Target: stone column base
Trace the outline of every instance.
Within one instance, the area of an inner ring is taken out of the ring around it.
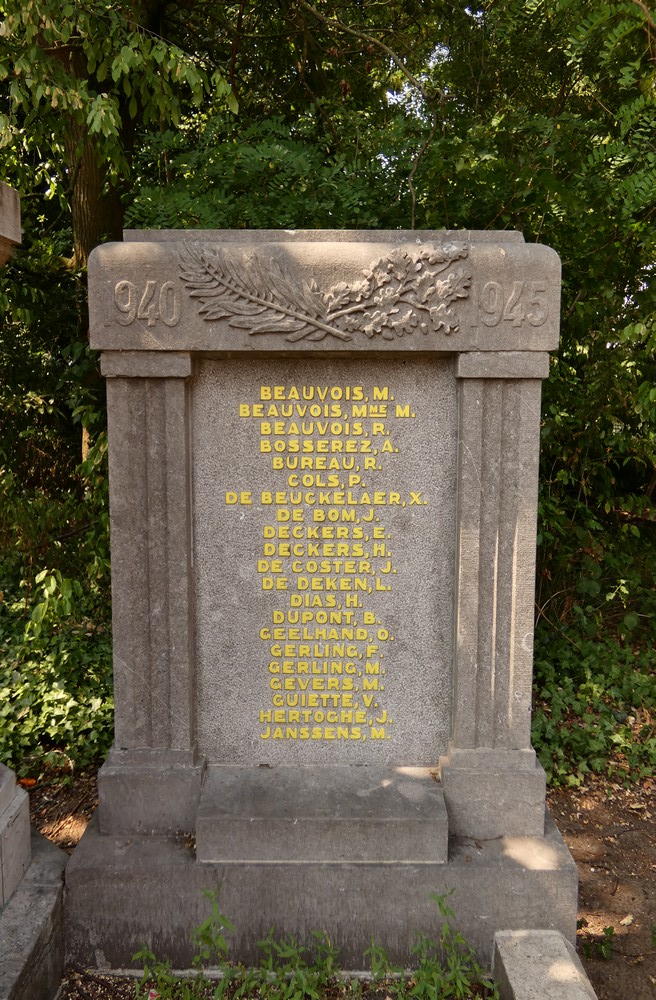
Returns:
[[[546,781],[545,772],[537,760],[534,750],[474,749],[461,749],[451,747],[447,756],[440,759],[440,775],[449,821],[449,834],[485,840],[503,836],[525,836],[536,837],[544,835]]]
[[[98,811],[100,829],[103,834],[116,835],[136,833],[171,834],[194,831],[205,764],[190,750],[145,749],[133,750],[119,750],[113,748],[98,775],[99,806]]]

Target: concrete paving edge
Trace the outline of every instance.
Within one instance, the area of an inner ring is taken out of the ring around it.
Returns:
[[[501,1000],[597,1000],[597,997],[571,944],[558,931],[538,930],[497,931],[494,938],[493,963],[493,974],[499,990]]]
[[[63,870],[68,859],[66,854],[37,833],[32,830],[32,862],[12,896],[0,913],[0,1000],[52,1000],[59,988],[64,959]]]

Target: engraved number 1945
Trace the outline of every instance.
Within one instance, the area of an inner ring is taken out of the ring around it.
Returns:
[[[168,326],[172,327],[178,324],[180,317],[180,302],[178,290],[172,282],[164,282],[158,287],[158,281],[148,280],[143,291],[129,280],[121,280],[115,284],[114,295],[115,305],[122,317],[116,319],[120,325],[127,326],[138,320],[146,321],[148,327],[153,327],[159,318]]]
[[[480,288],[478,295],[478,302],[480,310],[480,319],[485,326],[494,327],[503,321],[511,322],[513,326],[520,326],[524,320],[535,327],[543,325],[548,317],[548,305],[546,297],[547,286],[545,282],[537,281],[515,281],[510,289],[495,281],[489,281]]]

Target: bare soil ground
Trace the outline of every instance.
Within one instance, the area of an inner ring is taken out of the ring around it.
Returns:
[[[549,794],[549,803],[554,818],[576,861],[579,873],[579,915],[578,952],[600,1000],[654,1000],[656,996],[656,783],[652,778],[626,789],[603,779],[593,779],[586,787],[575,790],[556,789]]]
[[[548,794],[551,812],[577,863],[579,872],[579,916],[578,951],[600,1000],[656,1000],[656,780],[648,779],[627,789],[597,777],[580,789],[555,789]],[[49,839],[70,853],[78,842],[97,803],[95,771],[88,770],[67,783],[60,774],[41,779],[30,787],[29,780],[24,782],[30,792],[32,823]],[[68,970],[62,989],[61,1000],[125,1000],[134,996],[134,981],[122,981],[87,970]]]

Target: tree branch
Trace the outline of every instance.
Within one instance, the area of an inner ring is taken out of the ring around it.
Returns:
[[[656,32],[656,21],[645,3],[641,0],[630,0],[642,10],[647,20],[647,22],[651,30]]]
[[[437,130],[439,123],[438,113],[434,111],[433,118],[433,123],[430,131],[422,146],[414,158],[411,170],[408,176],[408,185],[411,196],[411,224],[410,228],[414,230],[416,225],[416,191],[414,185],[414,179],[421,160],[429,147]]]
[[[419,79],[407,68],[399,55],[391,48],[374,36],[360,29],[345,24],[337,18],[325,16],[306,0],[297,0],[299,6],[311,13],[315,18],[328,27],[347,34],[376,47],[387,54],[408,81],[421,95],[428,104],[437,98],[442,102],[445,98],[444,92],[440,89],[432,95],[428,94]]]

